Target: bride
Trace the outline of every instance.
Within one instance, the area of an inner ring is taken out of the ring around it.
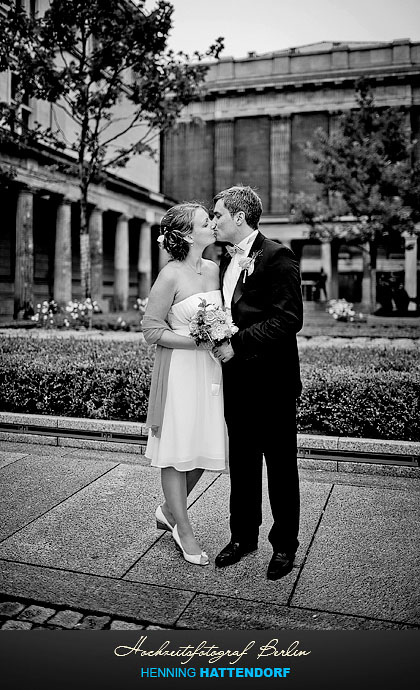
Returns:
[[[205,470],[224,471],[227,451],[227,440],[223,409],[223,395],[221,383],[221,366],[202,345],[197,346],[189,331],[189,321],[195,314],[201,300],[221,306],[222,300],[219,284],[219,270],[217,264],[202,257],[204,249],[215,241],[215,229],[206,209],[198,203],[183,203],[170,208],[161,221],[161,234],[158,240],[170,256],[170,260],[161,270],[151,290],[143,323],[143,331],[147,344],[157,343],[155,363],[152,378],[147,421],[149,432],[146,454],[152,466],[161,468],[161,479],[165,502],[156,509],[157,528],[169,530],[187,562],[199,565],[208,565],[209,559],[196,540],[187,513],[187,497]]]

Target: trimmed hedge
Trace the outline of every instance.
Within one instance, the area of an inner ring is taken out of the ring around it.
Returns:
[[[0,338],[0,410],[17,412],[93,418],[145,421],[154,349],[139,343],[55,338],[35,339],[25,338]],[[349,346],[337,348],[331,347],[302,347],[301,352],[303,391],[298,410],[298,427],[301,432],[376,438],[420,441],[420,368],[418,350],[393,348],[353,347]]]
[[[148,396],[155,349],[140,344],[132,343],[89,341],[85,340],[52,338],[46,339],[0,338],[0,410],[5,411],[78,417],[140,421],[146,419]]]
[[[298,408],[298,425],[301,432],[374,438],[420,441],[420,367],[418,350],[413,349],[374,347],[349,347],[314,347],[302,348],[300,354],[304,390]]]

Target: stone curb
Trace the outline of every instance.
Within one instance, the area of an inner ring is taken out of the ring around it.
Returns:
[[[147,436],[147,430],[145,424],[141,423],[109,420],[91,419],[43,415],[38,415],[19,413],[0,412],[0,424],[12,424],[18,426],[37,426],[42,434],[42,427],[46,428],[69,429],[76,431],[86,431],[124,434],[128,434],[142,437]]]
[[[108,434],[128,435],[139,443],[144,442],[147,435],[147,429],[144,423],[118,421],[42,415],[35,415],[18,413],[0,412],[0,424],[11,425],[18,427],[32,426],[37,427],[38,434],[28,434],[29,438],[35,440],[42,435],[42,428],[57,429],[57,439],[60,435],[59,430],[64,429],[85,432],[100,432]],[[304,434],[298,434],[298,446],[299,450],[312,449],[331,451],[354,452],[367,454],[413,456],[420,459],[420,442],[347,437]],[[16,437],[17,432],[13,430],[10,434],[6,431],[0,432],[0,439],[9,440]],[[55,445],[59,444],[54,434],[51,438],[51,444]],[[100,441],[101,445],[107,441]],[[79,439],[83,445],[84,440]],[[25,434],[17,434],[21,437]],[[3,437],[7,434],[7,439]]]

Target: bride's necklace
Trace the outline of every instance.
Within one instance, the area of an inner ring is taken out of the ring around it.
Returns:
[[[199,269],[196,268],[198,267],[191,265],[192,264],[186,262],[186,265],[195,273],[199,275],[202,275],[202,270],[203,264],[201,259],[200,258]]]

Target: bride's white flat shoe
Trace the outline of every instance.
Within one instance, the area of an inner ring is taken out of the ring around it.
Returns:
[[[158,529],[165,530],[172,532],[173,528],[169,522],[166,518],[162,510],[160,504],[155,511],[156,523]]]
[[[209,560],[207,554],[203,551],[197,555],[191,555],[186,552],[182,546],[179,536],[178,532],[177,525],[175,525],[172,531],[172,535],[176,544],[181,551],[185,560],[192,564],[203,566],[209,565]]]

